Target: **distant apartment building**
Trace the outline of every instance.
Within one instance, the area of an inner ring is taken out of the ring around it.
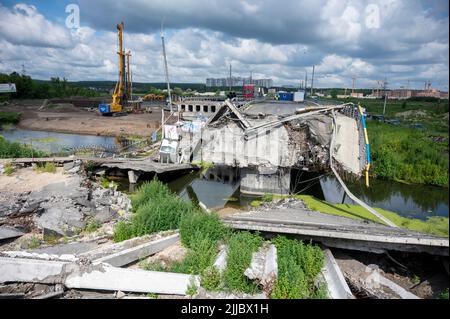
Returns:
[[[230,82],[230,78],[207,78],[206,81],[206,86],[209,87],[226,87],[231,85],[232,86],[242,86],[245,84],[254,84],[255,86],[266,87],[264,88],[269,88],[273,86],[273,80],[271,79],[257,79],[237,77],[231,77],[231,84]]]
[[[431,97],[443,99],[448,99],[449,96],[448,92],[443,92],[436,89],[419,90],[399,89],[391,90],[386,91],[388,99],[407,99],[413,97]],[[381,90],[372,92],[372,96],[376,98],[383,98],[385,94],[383,90]]]

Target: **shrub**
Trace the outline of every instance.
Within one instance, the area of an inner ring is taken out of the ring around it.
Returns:
[[[39,163],[36,167],[36,171],[40,172],[55,173],[56,171],[56,167],[54,163],[50,162],[46,162],[44,165],[40,164]]]
[[[320,273],[324,263],[324,258],[320,247],[310,244],[305,244],[301,241],[288,239],[283,236],[278,236],[273,242],[277,248],[278,274],[278,279],[271,294],[271,298],[278,299],[290,299],[323,298],[327,296],[323,287],[316,288],[315,283],[316,276]]]
[[[194,242],[200,237],[207,238],[215,243],[224,237],[226,232],[226,228],[220,220],[216,214],[208,214],[198,211],[192,211],[191,213],[183,215],[181,219],[180,225],[180,229],[181,241],[185,246],[191,248],[194,246]]]
[[[246,231],[233,234],[228,241],[227,267],[226,268],[223,275],[226,287],[232,291],[238,291],[248,293],[254,293],[258,291],[258,287],[256,283],[244,275],[244,271],[248,268],[251,262],[253,252],[256,252],[262,243],[262,238],[257,234],[253,234]]]

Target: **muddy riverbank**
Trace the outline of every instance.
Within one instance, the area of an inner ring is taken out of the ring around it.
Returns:
[[[24,129],[53,132],[72,133],[103,136],[141,136],[146,137],[150,136],[152,132],[160,126],[161,122],[161,107],[151,107],[152,113],[132,114],[128,114],[127,116],[111,117],[102,116],[93,111],[75,107],[70,104],[49,104],[45,107],[41,108],[45,100],[12,100],[9,105],[0,106],[0,111],[11,112],[20,112],[22,115],[18,127]]]

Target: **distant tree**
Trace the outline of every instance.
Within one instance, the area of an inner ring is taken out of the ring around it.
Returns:
[[[338,92],[338,90],[336,89],[332,89],[330,92],[331,97],[333,98],[337,98]]]

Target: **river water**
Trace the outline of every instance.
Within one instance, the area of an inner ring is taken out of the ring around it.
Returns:
[[[429,216],[449,216],[449,198],[448,189],[438,187],[418,185],[408,185],[391,181],[372,179],[369,188],[365,187],[364,181],[346,182],[351,192],[371,206],[393,211],[402,216],[421,219],[425,220]],[[258,198],[241,195],[239,191],[239,180],[225,183],[217,181],[202,179],[199,173],[192,173],[167,182],[170,188],[184,198],[196,201],[200,201],[210,208],[216,209],[224,207],[248,208],[252,200]],[[18,129],[11,129],[0,132],[7,140],[31,145],[37,149],[53,153],[59,153],[66,150],[88,148],[101,148],[115,151],[122,145],[123,141],[117,138],[76,134],[59,133]],[[342,188],[334,177],[327,176],[320,179],[311,187],[304,190],[302,194],[312,195],[332,203],[345,203],[354,204],[352,200],[345,196]],[[128,189],[128,182],[123,180],[122,187]]]
[[[409,185],[383,180],[371,179],[369,188],[366,187],[363,180],[345,183],[352,193],[371,206],[395,212],[404,217],[426,220],[430,216],[449,217],[449,197],[447,189],[438,187],[418,185]],[[210,208],[232,207],[237,208],[249,208],[250,202],[258,198],[241,195],[239,191],[239,182],[226,183],[202,179],[197,172],[179,178],[168,183],[170,188],[184,198],[196,201],[200,201]],[[314,186],[307,189],[300,194],[311,195],[335,204],[345,203],[350,204],[356,204],[345,195],[342,188],[335,177],[322,177]]]
[[[31,146],[35,149],[55,154],[63,152],[88,148],[88,149],[99,148],[111,151],[115,151],[121,144],[120,139],[113,137],[63,133],[30,130],[15,128],[4,130],[5,131],[0,131],[0,134],[7,140],[13,142],[17,142]]]

